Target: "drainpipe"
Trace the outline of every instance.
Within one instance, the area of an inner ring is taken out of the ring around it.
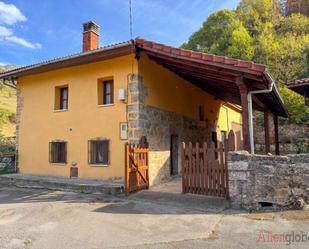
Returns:
[[[251,154],[255,154],[254,146],[254,142],[253,123],[253,116],[252,99],[252,95],[254,94],[267,93],[272,92],[273,88],[275,87],[275,83],[271,75],[266,71],[265,74],[269,81],[270,82],[269,87],[268,89],[262,90],[257,90],[248,92],[247,99],[248,97],[248,107],[249,125],[249,130],[250,144]]]

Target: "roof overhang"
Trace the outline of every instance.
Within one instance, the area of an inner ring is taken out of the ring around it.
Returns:
[[[236,79],[240,77],[244,79],[249,91],[257,90],[268,89],[271,83],[271,77],[269,77],[266,66],[247,61],[233,59],[222,56],[213,55],[176,48],[141,39],[136,39],[136,48],[137,52],[143,52],[147,54],[149,58],[159,64],[207,92],[223,100],[237,104],[241,104],[240,99],[240,94],[239,89],[236,83]],[[288,113],[284,104],[276,87],[269,93],[256,94],[253,99],[254,108],[261,111],[267,109],[271,111],[275,115],[287,117]]]
[[[305,79],[296,80],[292,82],[291,82],[286,86],[290,89],[297,93],[306,97],[309,97],[305,94],[309,92],[309,78],[303,78]]]
[[[240,77],[244,79],[249,91],[267,89],[271,82],[265,65],[258,64],[248,61],[240,60],[181,49],[137,38],[135,41],[130,41],[89,51],[55,59],[36,64],[14,69],[0,74],[0,79],[13,80],[23,76],[35,74],[58,69],[74,66],[110,59],[135,52],[145,52],[150,59],[182,77],[207,92],[223,100],[231,102],[236,104],[240,104],[240,95],[238,86],[236,84],[236,79]],[[253,105],[255,109],[262,110],[266,107],[274,114],[280,116],[287,117],[288,113],[278,92],[276,86],[271,93],[258,94],[253,97]]]
[[[9,80],[18,78],[18,77],[35,74],[58,69],[90,63],[110,59],[124,55],[132,53],[134,49],[134,44],[130,41],[126,42],[93,50],[68,56],[58,58],[40,63],[22,67],[11,70],[0,74],[0,78]]]

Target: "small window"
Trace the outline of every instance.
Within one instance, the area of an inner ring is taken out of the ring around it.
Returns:
[[[69,96],[68,86],[62,86],[60,87],[56,87],[55,90],[55,110],[67,110],[68,108],[68,94]]]
[[[65,142],[50,142],[49,145],[49,161],[52,163],[66,163],[67,161],[67,143]]]
[[[108,165],[109,163],[109,140],[91,140],[88,142],[89,156],[89,164],[95,164],[104,165]]]
[[[200,105],[199,108],[199,117],[200,121],[205,121],[206,120],[205,117],[205,113],[204,106]]]
[[[109,105],[114,103],[114,83],[113,79],[109,78],[107,79],[99,79],[98,82],[98,105]]]
[[[107,81],[104,81],[103,84],[103,104],[112,104],[114,103],[113,88],[113,81],[111,80]]]

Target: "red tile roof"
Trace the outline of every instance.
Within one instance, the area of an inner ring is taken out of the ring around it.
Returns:
[[[255,62],[229,58],[224,56],[220,56],[216,55],[193,51],[179,48],[177,48],[147,40],[138,38],[136,40],[136,46],[143,49],[167,53],[168,54],[178,55],[184,57],[195,59],[205,62],[209,62],[231,66],[242,69],[246,69],[251,70],[255,72],[262,73],[266,70],[266,66],[261,64],[253,63]]]

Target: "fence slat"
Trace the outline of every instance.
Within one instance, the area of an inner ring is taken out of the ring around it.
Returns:
[[[194,147],[190,141],[187,147],[185,143],[183,143],[181,150],[182,166],[182,178],[183,193],[188,193],[208,195],[222,197],[228,197],[228,175],[226,155],[228,150],[227,146],[228,142],[218,142],[218,147],[216,148],[214,143],[212,143],[208,146],[206,142],[202,144],[196,143]]]

